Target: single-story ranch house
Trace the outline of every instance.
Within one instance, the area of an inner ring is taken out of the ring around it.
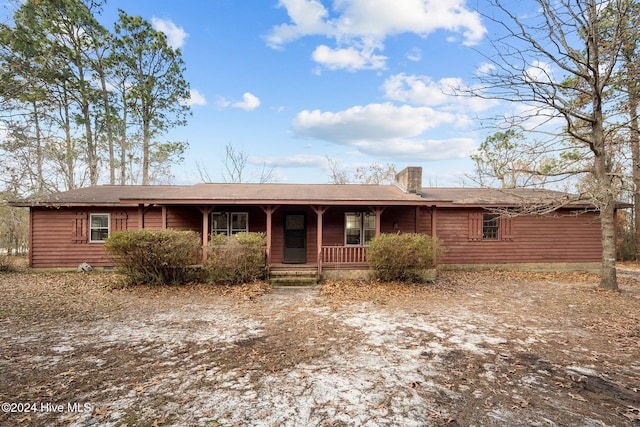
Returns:
[[[205,183],[188,186],[167,185],[139,186],[100,185],[54,194],[37,199],[15,201],[12,205],[30,207],[30,245],[29,260],[32,267],[75,267],[84,262],[94,267],[109,267],[113,264],[103,251],[103,242],[114,230],[161,229],[193,230],[201,234],[203,247],[212,233],[263,232],[267,235],[267,261],[274,269],[292,264],[314,269],[320,273],[366,269],[367,243],[379,233],[424,233],[438,238],[447,251],[438,261],[439,268],[491,268],[599,269],[602,253],[599,215],[586,204],[573,203],[546,215],[507,216],[498,214],[496,209],[516,208],[524,204],[539,203],[564,194],[545,190],[523,189],[504,190],[480,188],[422,188],[422,167],[409,167],[397,174],[395,183],[390,185],[229,184]]]

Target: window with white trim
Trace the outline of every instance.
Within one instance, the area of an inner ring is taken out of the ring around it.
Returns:
[[[90,242],[103,242],[109,237],[110,233],[110,214],[90,214],[90,226],[89,224],[90,232]]]
[[[232,235],[241,232],[249,232],[248,221],[248,212],[211,212],[210,230],[211,234],[219,234]]]
[[[351,245],[364,246],[369,244],[369,243],[375,236],[376,216],[368,212],[349,212],[345,214],[345,245]]]

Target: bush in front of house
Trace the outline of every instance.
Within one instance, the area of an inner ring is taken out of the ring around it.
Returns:
[[[266,237],[264,233],[248,232],[242,232],[231,236],[221,235],[212,235],[207,250],[207,258],[203,264],[204,275],[208,282],[232,285],[251,282],[260,279],[264,279],[266,271],[266,261],[265,257],[266,243]]]
[[[374,238],[370,243],[367,253],[368,263],[376,278],[385,281],[421,282],[425,280],[425,272],[434,268],[437,257],[441,256],[444,251],[436,239],[425,234],[382,234]]]
[[[194,279],[193,275],[194,269],[189,267],[197,262],[197,257],[201,242],[199,235],[192,231],[162,230],[144,230],[121,231],[113,233],[105,242],[104,249],[121,272],[125,274],[130,284],[180,284],[188,282]]]

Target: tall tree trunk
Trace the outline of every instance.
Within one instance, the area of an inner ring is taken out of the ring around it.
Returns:
[[[65,154],[63,152],[66,177],[65,177],[67,189],[71,190],[76,188],[74,172],[74,154],[73,139],[71,131],[71,127],[68,101],[66,91],[65,92],[64,96],[65,100],[63,107],[64,111],[65,149]]]
[[[600,214],[602,246],[602,263],[600,288],[611,290],[618,290],[617,282],[616,263],[616,247],[615,224],[615,210],[614,201],[610,200],[605,207],[601,208]]]
[[[628,110],[630,121],[629,141],[632,157],[633,205],[634,203],[634,231],[635,253],[635,259],[640,261],[640,131],[638,121],[638,94],[637,85],[633,71],[633,63],[628,59],[626,64],[627,70]]]
[[[612,179],[612,160],[607,149],[607,141],[604,128],[603,98],[606,84],[600,68],[601,55],[600,51],[601,41],[601,35],[599,31],[598,8],[594,0],[590,0],[587,4],[587,11],[589,22],[586,39],[587,54],[591,56],[590,75],[592,113],[590,118],[591,130],[591,147],[594,157],[594,173],[597,187],[596,191],[599,201],[602,247],[602,259],[600,288],[611,290],[617,290],[616,261],[615,210],[615,190]]]
[[[32,101],[34,117],[35,134],[36,144],[35,148],[36,150],[36,190],[38,194],[43,194],[45,185],[44,179],[43,168],[44,158],[43,160],[44,152],[42,145],[42,138],[40,126],[40,118],[39,109],[36,100]]]
[[[85,129],[85,135],[87,150],[87,160],[89,171],[89,179],[91,185],[97,185],[99,176],[98,171],[98,163],[97,150],[93,138],[90,110],[88,101],[85,100],[82,105],[81,111],[82,110]]]
[[[595,119],[592,126],[594,143],[594,172],[599,202],[601,230],[602,250],[601,279],[599,287],[608,290],[618,290],[616,268],[616,244],[615,221],[615,201],[614,196],[615,192],[613,187],[610,166],[610,160],[605,149],[605,138],[602,123],[602,118],[601,109],[596,109],[594,116]]]
[[[100,70],[101,91],[103,100],[105,119],[105,124],[107,136],[108,150],[109,161],[110,183],[112,185],[116,184],[116,164],[114,146],[114,133],[113,131],[111,111],[109,98],[109,94],[107,89],[105,76],[103,71]],[[102,64],[100,61],[99,65],[101,68]]]
[[[148,119],[144,118],[143,121],[143,149],[142,172],[142,185],[148,185],[149,181],[149,167],[150,145],[150,141],[151,137],[150,132],[150,124]]]

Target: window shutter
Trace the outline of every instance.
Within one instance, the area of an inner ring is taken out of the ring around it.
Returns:
[[[126,231],[127,229],[127,222],[128,216],[126,212],[116,212],[111,215],[112,221],[112,230],[115,231]]]
[[[505,216],[501,216],[500,219],[499,226],[500,240],[513,240],[514,236],[513,231],[513,221],[511,217]]]
[[[483,236],[483,213],[469,213],[469,240],[473,241],[478,240],[482,240]]]
[[[88,212],[76,212],[73,220],[72,221],[72,237],[71,239],[73,243],[86,243],[88,240]]]

